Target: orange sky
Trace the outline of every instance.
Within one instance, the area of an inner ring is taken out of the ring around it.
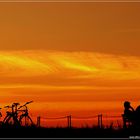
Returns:
[[[121,114],[123,111],[123,100],[130,100],[135,108],[140,102],[140,47],[140,20],[139,16],[140,10],[140,3],[0,3],[0,68],[0,104],[2,107],[13,102],[19,102],[23,103],[30,100],[34,101],[30,107],[34,115],[61,116],[68,114],[86,116],[101,113]]]

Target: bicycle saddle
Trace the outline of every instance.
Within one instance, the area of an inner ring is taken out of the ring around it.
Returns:
[[[15,106],[13,105],[17,106],[21,104],[18,103],[14,103],[11,105]]]

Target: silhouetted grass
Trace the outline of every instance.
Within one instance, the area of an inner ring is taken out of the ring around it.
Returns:
[[[102,127],[104,128],[95,127],[91,128],[87,126],[88,127],[76,128],[64,128],[60,127],[52,128],[54,127],[49,128],[45,128],[41,127],[42,128],[32,127],[23,127],[10,126],[6,127],[0,128],[0,137],[3,138],[9,138],[13,137],[22,138],[40,138],[38,137],[43,138],[129,138],[129,136],[139,136],[140,134],[140,130],[139,128],[135,128],[123,129],[124,128],[117,129],[117,130],[111,127],[106,128]]]

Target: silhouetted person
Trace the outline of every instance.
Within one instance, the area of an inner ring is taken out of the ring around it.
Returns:
[[[135,116],[136,126],[139,127],[140,127],[140,105],[136,108],[135,112]]]
[[[124,104],[124,109],[125,107],[124,112],[124,114],[129,116],[133,115],[134,111],[133,107],[131,106],[129,101],[125,101]]]
[[[124,127],[126,127],[126,124],[128,121],[129,125],[132,124],[130,125],[134,124],[134,118],[135,112],[133,108],[133,106],[132,108],[129,101],[125,101],[124,104],[124,114],[123,115]]]

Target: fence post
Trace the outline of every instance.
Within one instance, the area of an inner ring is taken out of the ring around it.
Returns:
[[[103,125],[102,124],[102,113],[101,115],[101,119],[100,117],[101,121],[101,129]]]
[[[68,127],[69,128],[71,128],[71,115],[69,115],[68,117],[67,115]]]
[[[71,122],[72,124],[71,119],[71,114],[69,117],[69,125],[70,123],[69,128],[73,127],[72,126]]]
[[[37,127],[40,127],[40,116],[38,116],[37,119]]]
[[[98,126],[100,129],[100,115],[98,115]]]
[[[68,127],[67,125],[68,129],[69,127],[69,116],[67,116]]]
[[[102,114],[98,115],[98,127],[101,128],[102,128]]]

